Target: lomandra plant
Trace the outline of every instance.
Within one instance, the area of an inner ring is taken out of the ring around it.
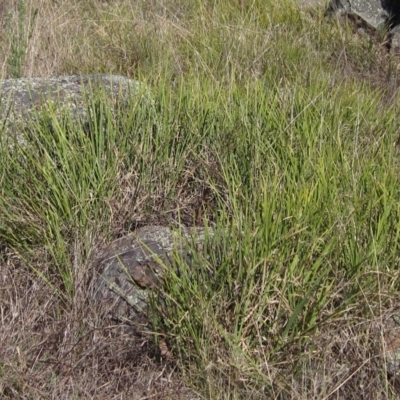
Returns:
[[[88,253],[91,232],[101,228],[102,222],[107,221],[107,201],[114,193],[117,183],[115,179],[119,163],[118,154],[124,151],[123,142],[118,137],[118,128],[106,99],[100,93],[92,100],[87,99],[86,104],[89,123],[85,125],[72,118],[68,109],[60,110],[61,106],[48,102],[45,110],[34,115],[31,121],[16,134],[5,131],[2,137],[2,182],[0,200],[2,207],[0,234],[4,243],[16,252],[42,276],[46,278],[44,268],[36,254],[39,249],[46,250],[42,254],[44,264],[50,263],[50,275],[58,275],[64,288],[60,295],[72,296],[74,285],[74,266],[84,264]],[[73,248],[77,242],[78,250]]]
[[[379,103],[374,92],[361,98],[355,93],[331,92],[327,97],[319,82],[305,90],[297,86],[289,104],[281,106],[279,88],[266,93],[256,83],[249,91],[233,90],[228,101],[220,99],[214,101],[229,105],[229,118],[214,116],[215,154],[226,192],[219,191],[217,230],[201,253],[196,253],[190,266],[177,257],[175,269],[168,274],[163,296],[167,303],[167,313],[161,308],[163,331],[189,381],[204,390],[210,398],[285,398],[290,395],[299,398],[327,398],[333,393],[346,393],[345,379],[367,370],[378,381],[380,376],[375,363],[382,359],[373,340],[362,365],[352,376],[344,374],[352,361],[345,358],[336,361],[340,367],[330,369],[321,359],[334,360],[336,348],[321,347],[320,332],[332,330],[331,342],[336,343],[332,327],[339,325],[345,330],[350,327],[358,332],[351,340],[355,349],[364,345],[369,333],[361,328],[382,308],[387,307],[386,299],[396,283],[396,276],[400,210],[396,176],[398,166],[393,145],[392,111],[385,115],[384,130],[369,117],[377,112]],[[221,176],[215,183],[215,188],[221,187]]]

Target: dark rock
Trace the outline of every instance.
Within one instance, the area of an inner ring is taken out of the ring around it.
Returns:
[[[94,265],[93,300],[102,307],[103,313],[118,321],[128,321],[134,324],[145,321],[147,316],[149,292],[161,283],[164,275],[164,268],[171,266],[171,258],[175,250],[190,266],[190,251],[187,246],[188,240],[193,239],[199,247],[204,243],[205,238],[213,236],[213,230],[210,228],[206,230],[198,227],[181,229],[181,236],[167,227],[155,226],[149,226],[138,229],[136,232],[112,242],[102,253]]]

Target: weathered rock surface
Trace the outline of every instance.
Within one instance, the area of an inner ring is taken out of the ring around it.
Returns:
[[[392,376],[396,375],[398,376],[400,372],[400,313],[398,309],[391,312],[384,316],[382,326],[383,335],[385,350],[385,357],[387,372]]]
[[[391,34],[392,35],[391,42],[391,47],[393,52],[398,53],[400,52],[400,25],[397,25],[392,29]]]
[[[94,265],[93,299],[97,304],[101,304],[104,313],[118,321],[129,321],[134,324],[145,320],[148,307],[149,290],[153,289],[162,281],[165,267],[171,266],[172,255],[175,251],[190,264],[190,251],[186,244],[192,239],[200,247],[206,238],[213,236],[213,230],[198,227],[181,229],[181,236],[167,227],[157,226],[148,226],[139,229],[135,232],[111,243],[102,253]]]
[[[43,78],[28,78],[0,80],[0,119],[6,130],[16,132],[37,114],[48,107],[52,107],[56,115],[65,112],[70,113],[74,120],[80,120],[84,123],[90,102],[95,94],[103,95],[109,101],[111,106],[129,102],[129,100],[138,96],[149,98],[148,89],[140,82],[116,75],[91,75],[81,76],[74,75]]]
[[[386,6],[384,9],[381,0],[332,0],[329,6],[329,11],[344,14],[352,14],[358,16],[370,25],[375,28],[383,28],[389,17],[389,13]]]
[[[298,0],[300,6],[310,7],[321,6],[319,5],[325,6],[328,4],[329,0]]]
[[[400,21],[400,6],[397,1],[391,0],[331,0],[328,7],[328,14],[337,14],[355,17],[363,21],[369,27],[379,30],[388,31],[390,41],[395,44],[391,46],[393,50],[396,50],[396,45],[400,38],[399,39],[400,34],[396,28]]]

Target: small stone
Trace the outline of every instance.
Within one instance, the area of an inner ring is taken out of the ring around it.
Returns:
[[[162,283],[165,268],[171,267],[171,257],[176,250],[190,265],[190,254],[185,242],[179,237],[179,233],[172,231],[169,227],[155,226],[146,226],[131,234],[112,242],[102,253],[99,258],[94,264],[94,271],[93,300],[102,305],[104,313],[109,314],[115,320],[124,321],[128,320],[134,323],[138,320],[142,321],[148,310],[148,299],[149,291],[154,289]],[[213,230],[199,227],[180,229],[184,240],[194,239],[197,245],[201,246],[207,236],[213,236]]]

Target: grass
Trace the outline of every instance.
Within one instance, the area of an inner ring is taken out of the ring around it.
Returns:
[[[30,33],[23,64],[17,64],[24,76],[116,72],[148,83],[155,103],[145,105],[133,98],[128,110],[117,110],[116,117],[101,98],[86,106],[93,117],[85,127],[48,109],[22,133],[29,145],[10,150],[7,135],[2,135],[0,170],[0,240],[2,263],[0,279],[0,391],[2,398],[141,398],[268,399],[399,398],[397,377],[387,372],[384,325],[398,308],[400,211],[397,58],[387,53],[379,38],[356,33],[348,21],[325,20],[323,7],[300,8],[295,1],[163,1],[111,2],[67,0],[61,3],[33,1],[23,9],[28,21],[36,21],[24,30]],[[195,256],[190,271],[182,259],[175,259],[181,274],[169,273],[164,288],[168,313],[154,301],[154,335],[135,338],[101,318],[99,308],[89,300],[90,261],[101,246],[137,227],[150,224],[213,225],[217,233]],[[6,24],[0,31],[2,60],[11,60],[15,51],[9,42],[22,28]],[[155,343],[162,336],[174,356],[167,365]],[[9,2],[17,20],[22,2]],[[3,76],[11,76],[6,62],[2,69]]]

